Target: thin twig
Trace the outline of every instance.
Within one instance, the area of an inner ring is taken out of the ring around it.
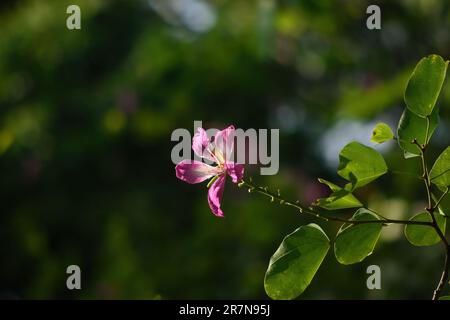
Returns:
[[[450,247],[447,247],[447,249],[445,259],[444,268],[439,282],[437,287],[434,292],[432,300],[438,300],[444,287],[447,282],[448,276],[449,276],[450,260]]]
[[[376,223],[387,224],[419,225],[433,226],[431,222],[390,219],[382,217],[378,214],[372,210],[371,211],[383,219],[377,220],[350,220],[332,216],[325,215],[321,212],[315,211],[314,209],[310,208],[300,205],[298,201],[296,202],[289,201],[285,199],[281,196],[277,194],[270,192],[267,187],[262,187],[254,185],[253,183],[242,180],[239,184],[240,187],[246,187],[250,193],[255,192],[262,194],[270,198],[272,202],[276,201],[283,205],[290,206],[295,208],[302,214],[308,214],[316,217],[323,220],[328,221],[333,221],[355,225]]]
[[[427,138],[428,140],[429,122],[429,117],[427,117],[427,127],[426,140],[424,145],[420,145],[415,138],[412,143],[417,145],[421,151],[420,154],[423,172],[423,178],[427,195],[428,201],[428,205],[426,210],[431,217],[433,227],[440,238],[445,248],[445,259],[444,268],[441,277],[435,290],[434,291],[432,299],[434,300],[438,300],[445,285],[447,281],[449,273],[450,261],[450,246],[444,234],[440,228],[435,217],[434,213],[447,193],[450,191],[448,187],[446,191],[432,206],[431,181],[429,173],[426,162],[425,150],[426,150],[428,143]]]

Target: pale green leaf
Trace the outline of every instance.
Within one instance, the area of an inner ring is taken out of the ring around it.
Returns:
[[[385,123],[378,123],[373,130],[372,134],[371,141],[375,143],[383,143],[391,140],[395,137],[394,136],[393,132],[389,125]]]
[[[373,181],[387,172],[387,166],[382,156],[374,149],[354,141],[346,145],[342,150],[339,157],[340,163],[339,161],[338,173],[340,176],[346,179],[351,183],[350,187],[344,189],[350,189],[350,191],[363,186]]]
[[[328,210],[335,210],[362,207],[362,203],[350,192],[328,181],[318,178],[319,182],[327,185],[331,189],[332,193],[328,197],[318,199],[312,204]]]

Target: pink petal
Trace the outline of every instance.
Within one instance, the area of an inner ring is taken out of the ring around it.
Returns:
[[[211,186],[208,191],[208,202],[211,210],[213,214],[219,217],[223,217],[224,216],[223,212],[220,207],[226,180],[226,176],[227,175],[223,174],[218,177],[218,178]]]
[[[223,163],[231,160],[234,147],[234,143],[235,129],[233,125],[230,125],[229,127],[221,131],[217,132],[215,136],[214,143],[216,147],[214,151],[219,161]]]
[[[202,182],[211,177],[220,173],[220,170],[215,167],[210,166],[204,163],[198,161],[186,160],[182,160],[176,167],[176,177],[188,183],[193,184]]]
[[[202,158],[205,158],[214,162],[216,162],[216,159],[212,156],[210,140],[207,135],[206,131],[203,128],[199,127],[192,140],[192,148],[196,155],[197,155]]]
[[[243,179],[244,173],[244,165],[231,162],[227,162],[229,163],[226,163],[226,169],[228,174],[232,179],[233,183],[237,183],[241,181]]]

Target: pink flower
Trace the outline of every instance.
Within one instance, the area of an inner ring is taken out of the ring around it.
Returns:
[[[244,165],[232,162],[231,158],[234,148],[234,125],[216,133],[214,138],[214,142],[211,142],[203,128],[198,128],[198,132],[194,135],[192,143],[192,148],[195,153],[202,158],[209,160],[217,164],[215,167],[199,161],[183,160],[176,167],[176,176],[187,183],[194,184],[202,182],[210,178],[212,183],[208,191],[208,202],[213,214],[219,217],[223,217],[224,215],[220,207],[226,180],[227,173],[232,179],[233,183],[237,183],[242,180],[244,172]]]

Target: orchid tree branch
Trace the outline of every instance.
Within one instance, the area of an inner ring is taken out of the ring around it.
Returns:
[[[432,220],[432,225],[439,237],[440,237],[441,241],[445,248],[445,258],[444,267],[442,272],[441,277],[435,290],[433,294],[432,300],[438,300],[447,281],[449,276],[450,262],[450,245],[446,238],[444,233],[441,230],[438,224],[434,213],[438,208],[441,202],[445,196],[449,191],[449,187],[442,195],[433,205],[432,202],[431,185],[431,181],[429,171],[427,165],[426,156],[425,152],[428,146],[426,137],[425,143],[426,144],[421,145],[415,138],[412,143],[418,146],[420,150],[420,155],[422,166],[423,174],[422,176],[424,183],[428,201],[428,205],[426,209],[430,216]],[[426,136],[428,138],[429,123],[430,121],[428,116],[427,119],[427,132]]]
[[[337,217],[333,216],[326,215],[321,212],[316,211],[314,208],[301,205],[299,201],[291,201],[287,200],[281,196],[280,192],[274,193],[269,190],[268,187],[264,187],[258,186],[253,183],[251,179],[247,181],[243,180],[239,183],[239,187],[243,187],[247,188],[249,193],[255,192],[263,195],[269,198],[273,202],[279,202],[280,205],[284,205],[292,207],[296,209],[301,214],[307,214],[315,217],[325,221],[332,221],[351,224],[353,225],[368,224],[376,224],[376,223],[385,225],[388,224],[419,225],[433,226],[432,222],[390,219],[381,216],[372,210],[377,216],[381,218],[380,220],[350,220]]]
[[[333,221],[342,223],[346,223],[354,225],[367,224],[374,224],[376,223],[384,225],[391,224],[416,225],[423,225],[433,227],[440,238],[445,248],[445,258],[444,267],[438,285],[434,291],[432,299],[435,300],[439,299],[449,277],[450,261],[450,245],[444,234],[441,230],[434,215],[434,213],[438,208],[444,198],[449,192],[449,188],[443,193],[439,199],[434,200],[431,191],[431,181],[426,159],[425,151],[428,145],[429,118],[427,118],[427,130],[425,142],[422,146],[415,138],[412,142],[419,148],[423,173],[421,178],[423,179],[427,198],[427,205],[426,210],[430,215],[432,222],[390,219],[382,216],[372,210],[380,219],[378,220],[350,220],[328,215],[318,211],[313,207],[301,205],[299,201],[291,201],[282,197],[279,190],[275,193],[270,191],[268,187],[263,187],[253,184],[251,177],[248,181],[242,180],[237,184],[241,187],[247,188],[249,193],[255,192],[263,195],[269,198],[273,202],[279,202],[279,204],[289,206],[295,208],[301,214],[307,214],[326,221]]]

